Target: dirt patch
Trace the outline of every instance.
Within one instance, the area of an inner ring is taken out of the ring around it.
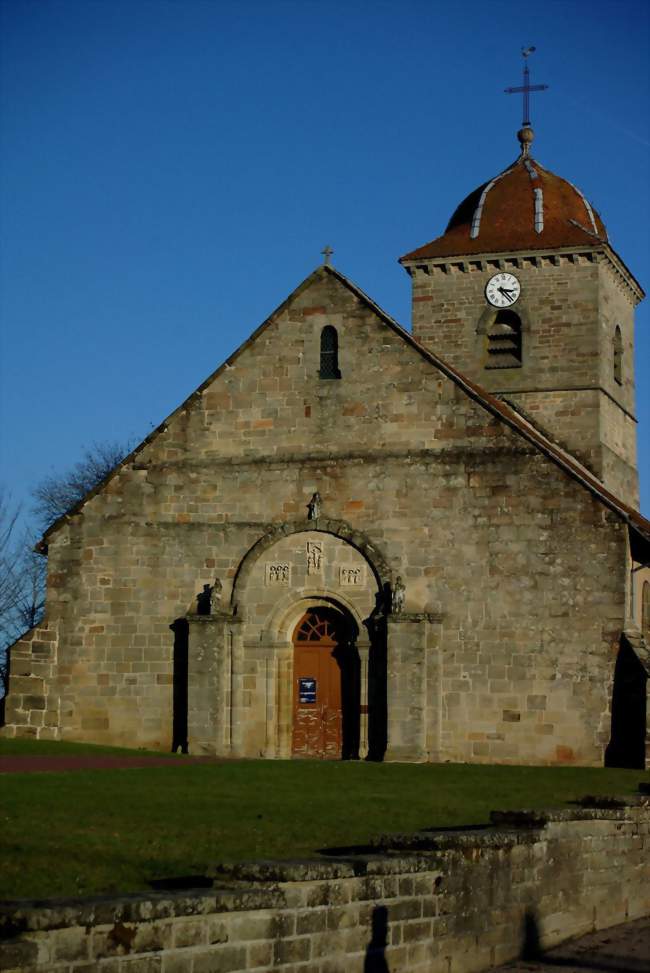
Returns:
[[[73,754],[69,755],[0,755],[0,774],[21,773],[52,773],[91,770],[135,769],[149,767],[178,766],[201,763],[216,763],[221,761],[211,757],[162,755],[114,755]]]

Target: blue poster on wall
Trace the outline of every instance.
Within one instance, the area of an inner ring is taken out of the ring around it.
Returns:
[[[316,702],[316,697],[317,681],[313,678],[305,677],[303,678],[299,678],[299,702],[302,704],[310,704]]]

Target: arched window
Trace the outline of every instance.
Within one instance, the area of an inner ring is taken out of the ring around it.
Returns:
[[[498,311],[491,325],[489,325],[486,332],[487,368],[519,367],[522,362],[522,333],[521,320],[515,312],[509,309],[504,309]]]
[[[338,363],[338,335],[336,330],[332,325],[327,325],[322,329],[320,341],[320,366],[319,377],[322,379],[340,379],[341,375]]]
[[[613,371],[615,380],[618,384],[622,384],[623,345],[621,330],[618,324],[615,329],[613,343],[613,360],[614,366]]]
[[[642,632],[647,642],[650,642],[650,582],[646,581],[643,586],[642,593]]]

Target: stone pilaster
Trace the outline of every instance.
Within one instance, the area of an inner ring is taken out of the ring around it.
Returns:
[[[237,627],[231,614],[219,612],[211,615],[188,615],[189,631],[188,672],[188,728],[189,748],[191,753],[212,753],[225,756],[230,755],[232,747],[232,736],[230,700],[234,675],[233,662],[233,634]]]
[[[436,715],[439,710],[439,684],[435,677],[437,667],[432,657],[436,640],[433,629],[438,627],[441,616],[431,613],[405,612],[388,616],[387,622],[388,638],[387,661],[387,731],[388,741],[386,760],[429,760],[432,740],[430,726],[436,724]]]

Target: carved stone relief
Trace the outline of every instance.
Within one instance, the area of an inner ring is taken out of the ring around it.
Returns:
[[[321,542],[308,541],[306,546],[307,560],[307,574],[310,575],[320,574],[322,570],[323,552],[323,546]]]
[[[288,587],[290,583],[291,570],[291,566],[289,562],[268,562],[265,567],[265,581],[267,586],[281,586]]]
[[[339,584],[343,587],[352,587],[365,585],[365,571],[363,566],[341,566],[339,569]]]

